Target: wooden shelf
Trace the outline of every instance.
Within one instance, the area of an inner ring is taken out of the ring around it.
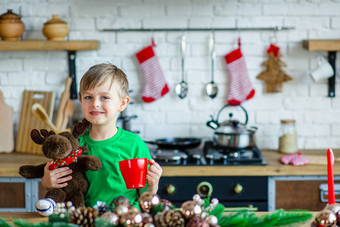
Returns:
[[[340,40],[304,40],[303,43],[303,47],[308,50],[311,51],[340,51]]]
[[[99,46],[99,42],[94,40],[78,41],[58,41],[38,40],[22,40],[17,41],[0,41],[0,50],[3,51],[27,51],[32,50],[32,51],[55,50],[64,50],[68,51],[89,50],[97,50]]]
[[[69,75],[72,79],[72,82],[70,90],[70,99],[77,99],[77,95],[76,64],[75,66],[76,58],[76,51],[85,50],[97,50],[99,47],[99,42],[95,40],[73,41],[59,41],[37,40],[20,40],[16,41],[0,41],[0,51],[59,51],[57,50],[64,51],[68,51]]]
[[[302,44],[304,48],[310,51],[327,51],[328,53],[328,60],[332,67],[334,71],[334,73],[332,77],[328,78],[328,97],[332,97],[331,98],[335,97],[336,71],[336,52],[340,50],[340,40],[304,40]]]

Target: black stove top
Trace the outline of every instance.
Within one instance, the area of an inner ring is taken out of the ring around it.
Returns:
[[[240,149],[223,147],[215,144],[211,141],[207,141],[204,146],[203,152],[207,161],[207,165],[266,165],[266,162],[263,160],[261,152],[257,146],[253,146],[245,148]]]
[[[261,152],[257,146],[253,146],[241,149],[232,149],[224,147],[218,146],[212,141],[206,141],[203,148],[198,148],[181,150],[163,149],[159,149],[151,150],[152,157],[162,166],[174,166],[178,165],[187,166],[197,166],[238,165],[266,165],[267,163],[263,160]]]

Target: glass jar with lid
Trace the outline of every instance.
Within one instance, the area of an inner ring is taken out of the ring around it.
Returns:
[[[296,127],[295,124],[295,120],[281,120],[280,134],[279,137],[279,152],[287,154],[293,154],[298,152],[297,135]]]

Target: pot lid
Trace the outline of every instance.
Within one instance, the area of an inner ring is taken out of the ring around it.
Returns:
[[[216,129],[215,133],[218,134],[248,134],[251,132],[247,129],[246,125],[240,123],[239,121],[235,120],[229,120],[221,123],[218,129]]]
[[[1,15],[0,16],[0,20],[20,20],[21,18],[21,16],[12,12],[14,11],[12,9],[8,9],[7,12]]]
[[[44,25],[53,24],[67,24],[66,22],[58,18],[60,17],[58,15],[54,15],[51,17],[53,18],[48,21],[44,23]]]

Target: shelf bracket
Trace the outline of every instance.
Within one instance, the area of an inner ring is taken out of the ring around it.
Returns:
[[[75,65],[76,59],[76,51],[68,51],[68,57],[69,73],[69,77],[73,78],[72,79],[72,82],[70,90],[70,98],[72,99],[76,99],[78,98],[77,89],[76,69],[76,63]]]
[[[331,98],[335,97],[335,93],[336,75],[336,51],[328,51],[328,60],[331,65],[333,69],[334,73],[332,77],[328,78],[328,97],[332,97]]]

